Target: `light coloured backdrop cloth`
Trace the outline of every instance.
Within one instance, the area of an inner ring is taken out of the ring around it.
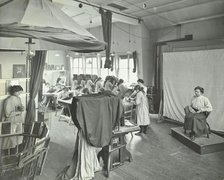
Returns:
[[[171,52],[163,54],[163,78],[164,98],[163,115],[172,119],[182,122],[184,122],[184,107],[190,104],[191,99],[194,94],[194,89],[197,85],[204,87],[205,91],[204,96],[208,97],[213,107],[213,111],[209,116],[207,120],[210,125],[212,130],[224,132],[224,112],[223,114],[224,103],[224,49],[217,49],[213,50],[194,51],[178,52]]]

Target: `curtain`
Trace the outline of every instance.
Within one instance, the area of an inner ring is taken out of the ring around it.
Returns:
[[[101,7],[99,10],[99,11],[101,15],[102,26],[103,30],[103,34],[104,40],[107,44],[106,49],[106,58],[104,66],[104,68],[106,68],[110,69],[112,64],[110,60],[111,41],[111,37],[112,21],[112,15],[111,11],[106,11],[105,13]]]
[[[133,73],[137,72],[136,71],[136,62],[138,61],[137,52],[138,51],[135,51],[132,53],[133,57]]]
[[[30,97],[27,108],[27,112],[25,120],[25,123],[30,123],[34,121],[35,119],[35,98],[42,83],[43,74],[45,62],[46,56],[46,51],[36,51],[36,55],[33,58],[31,62],[31,71],[30,86]]]
[[[111,56],[111,71],[115,70],[114,69],[114,56]]]
[[[212,105],[213,109],[207,120],[210,125],[211,129],[217,131],[224,132],[224,116],[223,112],[224,102],[224,96],[223,92],[224,88],[224,75],[223,71],[224,67],[224,49],[215,49],[213,50],[192,51],[182,52],[177,52],[163,53],[163,76],[164,98],[163,115],[172,119],[182,122],[184,122],[184,107],[190,104],[191,99],[194,94],[194,88],[199,85],[205,89],[204,95],[209,99]]]

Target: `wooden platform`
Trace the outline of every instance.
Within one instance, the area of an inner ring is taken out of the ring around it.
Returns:
[[[181,142],[198,153],[201,154],[205,154],[212,153],[224,150],[224,138],[221,137],[215,134],[211,133],[209,138],[205,137],[207,136],[205,135],[201,137],[197,138],[193,141],[186,135],[184,133],[183,127],[174,127],[176,128],[171,128],[171,133],[173,137],[174,137]]]

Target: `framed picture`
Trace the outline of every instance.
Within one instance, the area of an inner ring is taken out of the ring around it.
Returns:
[[[1,63],[0,66],[0,80],[2,77],[2,72]]]
[[[26,69],[25,64],[14,64],[13,67],[13,78],[25,78],[26,76]]]

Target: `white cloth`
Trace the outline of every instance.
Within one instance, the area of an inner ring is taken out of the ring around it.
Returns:
[[[212,130],[224,132],[224,112],[223,114],[224,100],[223,102],[224,95],[223,91],[224,87],[224,75],[223,71],[224,63],[224,49],[213,49],[211,50],[192,51],[180,52],[175,52],[163,53],[163,92],[164,96],[163,111],[163,115],[169,118],[183,123],[185,115],[184,111],[184,107],[189,104],[195,87],[199,86],[203,87],[205,91],[204,94],[208,98],[212,105],[213,110],[211,114],[209,115],[207,120]]]
[[[86,139],[81,130],[79,131],[78,131],[75,148],[73,158],[71,164],[67,167],[60,173],[58,175],[56,178],[58,180],[90,180],[94,178],[94,172],[102,170],[102,168],[99,163],[97,156],[97,154],[101,149],[102,148],[97,148],[87,143]]]
[[[148,108],[148,102],[147,98],[142,91],[140,91],[136,94],[136,98],[135,102],[136,106],[137,122],[138,125],[149,125],[150,123],[150,118]]]

